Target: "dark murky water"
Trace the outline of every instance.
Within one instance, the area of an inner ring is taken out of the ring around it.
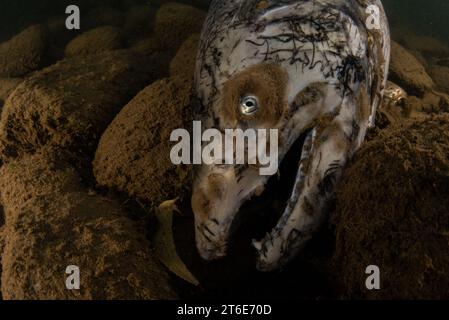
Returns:
[[[158,0],[153,0],[149,1],[141,0],[80,0],[76,1],[60,0],[43,0],[39,1],[29,0],[16,0],[14,1],[0,0],[0,39],[4,38],[17,32],[17,30],[29,25],[30,23],[39,21],[43,18],[51,15],[63,13],[65,8],[68,4],[77,4],[81,7],[87,8],[95,6],[102,6],[125,7],[131,4],[146,3],[158,4],[170,1]],[[418,34],[434,36],[445,40],[449,43],[449,2],[446,0],[433,0],[429,1],[419,0],[383,0],[390,19],[390,23],[393,29],[404,27],[410,28]],[[210,0],[183,0],[177,1],[201,6],[206,8]]]

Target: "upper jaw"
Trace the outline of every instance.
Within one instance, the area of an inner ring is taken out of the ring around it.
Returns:
[[[206,260],[215,260],[226,256],[227,252],[229,237],[229,232],[232,221],[232,217],[225,220],[220,220],[218,216],[213,218],[203,219],[199,215],[195,215],[195,232],[197,248],[202,258]],[[234,214],[230,213],[233,218]]]
[[[225,189],[226,192],[221,198],[213,199],[214,192],[208,192],[207,186],[205,186],[204,181],[208,181],[208,176],[203,176],[198,182],[194,191],[192,199],[192,207],[195,217],[195,228],[197,248],[202,258],[206,260],[214,260],[226,256],[231,232],[231,228],[234,223],[241,205],[253,196],[258,194],[258,192],[264,185],[267,179],[265,178],[261,179],[249,172],[243,174],[243,178],[239,180],[235,179],[226,181],[227,185]],[[208,203],[207,209],[203,208],[201,203]],[[214,174],[212,169],[209,174]]]
[[[196,239],[197,247],[201,257],[206,260],[214,260],[219,259],[225,257],[227,253],[229,232],[227,231],[221,231],[217,229],[219,228],[214,229],[209,226],[209,228],[206,224],[196,225]],[[227,227],[224,228],[228,229]]]

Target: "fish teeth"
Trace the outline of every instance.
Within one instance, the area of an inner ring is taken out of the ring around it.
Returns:
[[[262,243],[260,241],[252,240],[252,244],[254,248],[259,251],[262,250]]]

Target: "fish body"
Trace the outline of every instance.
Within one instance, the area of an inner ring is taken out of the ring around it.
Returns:
[[[281,161],[297,139],[306,134],[295,183],[284,212],[277,225],[263,240],[253,242],[258,254],[257,265],[259,269],[269,271],[285,265],[311,237],[325,217],[326,207],[347,161],[357,150],[364,140],[368,126],[373,125],[376,111],[382,100],[387,79],[390,54],[390,38],[388,24],[381,2],[376,0],[213,0],[202,33],[195,74],[195,86],[197,102],[196,117],[202,120],[205,126],[223,131],[227,129],[277,129],[279,133],[279,161]],[[269,177],[261,175],[249,165],[202,165],[197,171],[192,199],[192,207],[195,215],[196,241],[201,256],[206,259],[216,259],[226,255],[231,225],[241,205],[262,190]],[[248,112],[246,101],[258,107]]]

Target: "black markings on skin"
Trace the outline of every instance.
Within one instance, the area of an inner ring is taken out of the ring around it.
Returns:
[[[287,241],[287,247],[289,248],[288,251],[292,251],[291,248],[296,247],[298,244],[298,240],[302,239],[303,237],[303,233],[299,230],[295,228],[293,229],[292,229],[288,236]]]
[[[318,185],[319,193],[320,196],[325,197],[331,193],[332,193],[335,184],[337,180],[338,175],[341,171],[342,167],[339,160],[336,160],[331,163],[329,167],[324,174],[324,176],[322,180]]]
[[[289,232],[286,240],[279,238],[279,233],[268,234],[262,243],[260,251],[258,249],[259,258],[257,264],[260,269],[266,269],[271,266],[266,262],[262,259],[268,259],[268,252],[269,246],[274,246],[274,239],[280,239],[282,242],[280,248],[281,257],[279,261],[276,261],[277,267],[284,267],[304,241],[306,235],[301,231],[295,228]]]
[[[350,144],[354,143],[358,136],[359,136],[360,130],[361,129],[356,119],[353,119],[352,122],[352,126],[351,135],[349,136],[349,140]]]
[[[301,245],[302,241],[304,238],[304,234],[299,230],[295,228],[293,228],[288,235],[286,240],[283,241],[281,247],[281,251],[280,251],[282,255],[279,261],[279,264],[281,267],[286,265],[290,259],[295,253],[297,248]]]
[[[194,95],[192,103],[193,111],[195,117],[194,120],[201,121],[205,119],[207,117],[208,113],[207,109],[206,108],[201,99],[199,99],[195,96]]]
[[[237,182],[240,182],[243,177],[243,173],[248,169],[248,165],[247,164],[244,164],[240,165],[236,165],[234,166],[235,174],[237,178]]]
[[[217,49],[219,48],[214,48],[213,51],[213,60],[216,67],[219,68],[221,63],[222,53],[222,52]]]
[[[213,241],[205,234],[204,229],[205,231],[205,227],[204,225],[200,226],[202,227],[198,226],[197,229],[203,236],[207,241],[211,243]]]
[[[313,104],[317,102],[321,99],[323,98],[323,94],[320,90],[319,88],[319,84],[313,84],[307,87],[298,94],[292,104],[292,112],[294,113],[302,107]]]
[[[349,19],[340,13],[340,9],[351,16],[346,8],[334,8],[330,6],[324,6],[307,16],[288,16],[255,25],[254,21],[264,12],[287,5],[296,4],[293,0],[268,1],[268,8],[263,10],[257,9],[258,0],[247,0],[240,3],[233,1],[213,1],[210,8],[209,17],[205,24],[204,30],[207,30],[207,37],[202,39],[199,55],[201,78],[211,82],[202,84],[210,87],[210,93],[204,102],[208,107],[212,106],[216,100],[219,92],[216,75],[222,72],[223,53],[214,44],[231,39],[233,33],[241,29],[248,29],[248,34],[259,31],[259,35],[256,40],[238,38],[228,45],[231,50],[225,54],[228,56],[244,41],[248,44],[256,47],[255,52],[262,62],[281,63],[286,62],[291,65],[298,65],[302,70],[319,68],[326,79],[332,79],[336,77],[340,82],[339,88],[342,95],[352,90],[353,86],[362,79],[361,65],[357,58],[351,55],[344,37],[336,37],[328,38],[330,34],[344,34],[343,25],[350,25]],[[271,25],[283,26],[276,35],[266,36],[262,35],[260,31],[264,30]],[[305,1],[296,1],[298,6],[305,3]],[[249,57],[242,57],[243,61]]]
[[[204,230],[202,233],[204,237],[207,241],[211,243],[212,241],[204,232]]]
[[[340,82],[345,93],[353,93],[353,88],[356,83],[361,83],[365,80],[365,76],[363,68],[361,62],[360,58],[350,55],[342,61],[342,65],[338,69],[338,78]]]
[[[217,236],[205,225],[204,224],[204,229],[213,236]]]
[[[262,20],[255,22],[266,12],[289,5],[297,9],[309,1],[289,0],[268,0],[266,6],[259,7],[260,0],[232,1],[214,0],[211,4],[208,17],[204,27],[205,33],[202,40],[199,52],[200,77],[207,82],[201,85],[209,87],[209,93],[203,97],[205,106],[212,107],[216,101],[220,90],[216,75],[221,73],[221,69],[229,64],[225,64],[221,61],[226,58],[216,46],[228,40],[226,56],[230,56],[243,40],[256,48],[249,57],[242,57],[243,61],[247,59],[255,59],[264,62],[287,63],[305,69],[318,69],[323,74],[325,79],[336,80],[340,82],[337,88],[343,97],[357,89],[357,85],[365,79],[367,64],[354,55],[348,45],[349,37],[353,36],[352,31],[364,38],[368,32],[357,11],[361,4],[354,0],[339,1],[333,6],[317,1],[316,9],[310,14],[302,16],[294,15],[266,21]],[[279,33],[268,36],[264,36],[262,32],[272,25],[279,26]],[[249,34],[260,34],[255,40],[244,39],[245,31]],[[363,52],[362,47],[357,50]],[[238,38],[233,36],[239,34]]]
[[[352,60],[339,64],[338,62],[346,59],[349,55],[348,50],[342,43],[329,39],[328,34],[337,32],[341,30],[339,16],[335,14],[330,14],[324,9],[312,17],[287,17],[271,21],[270,24],[278,24],[283,23],[289,26],[288,31],[281,30],[282,32],[278,34],[270,36],[258,36],[259,42],[248,40],[246,41],[257,47],[265,47],[264,57],[264,61],[270,61],[287,62],[291,65],[299,63],[304,71],[306,67],[311,70],[319,67],[326,79],[333,77],[339,72],[343,75],[340,78],[342,82],[341,87],[345,88],[350,86],[349,82],[349,78],[344,76],[345,72],[349,72]],[[340,58],[331,62],[328,55],[333,55]],[[277,49],[270,50],[270,46]],[[276,46],[276,42],[280,44]]]

